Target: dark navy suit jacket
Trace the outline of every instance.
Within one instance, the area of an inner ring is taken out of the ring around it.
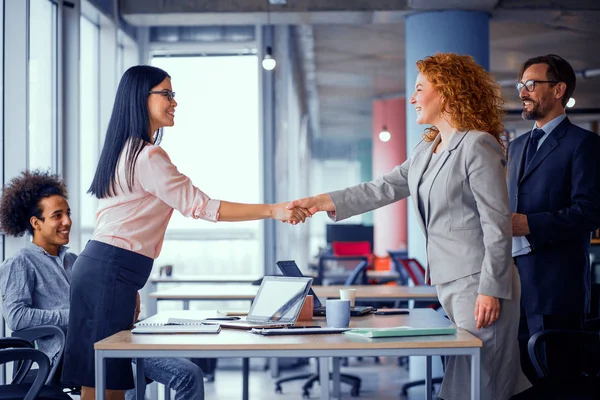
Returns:
[[[521,303],[528,314],[559,314],[575,312],[589,312],[591,275],[589,259],[590,236],[592,231],[600,226],[600,136],[573,124],[566,117],[545,139],[528,167],[524,168],[524,159],[530,133],[522,135],[510,143],[508,151],[508,184],[511,211],[527,215],[530,233],[527,237],[533,249],[531,253],[515,258],[522,284]]]

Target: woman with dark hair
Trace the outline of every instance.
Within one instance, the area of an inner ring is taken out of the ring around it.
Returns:
[[[310,212],[327,211],[334,222],[387,205],[411,195],[420,226],[426,237],[427,266],[426,283],[436,285],[439,299],[448,316],[454,323],[482,340],[481,367],[481,398],[488,400],[505,400],[531,386],[521,371],[517,338],[520,309],[520,280],[511,256],[511,217],[505,180],[504,153],[500,139],[505,129],[501,121],[504,111],[499,86],[491,76],[469,56],[446,53],[427,57],[417,62],[419,73],[410,103],[415,106],[418,123],[431,125],[409,159],[381,178],[338,191],[293,201],[288,206],[308,208]],[[444,400],[460,400],[470,398],[470,361],[466,356],[451,356],[446,359],[445,375],[439,395]]]
[[[184,216],[211,221],[242,221],[272,218],[284,221],[303,221],[308,213],[302,209],[287,210],[284,203],[271,205],[234,203],[212,199],[192,184],[191,180],[177,170],[164,150],[157,145],[162,135],[162,127],[174,125],[175,102],[170,76],[163,70],[150,66],[135,66],[125,72],[118,87],[115,102],[95,176],[89,191],[99,199],[96,228],[91,239],[74,264],[71,291],[71,308],[63,374],[63,382],[82,386],[82,400],[95,399],[94,343],[131,326],[139,311],[139,290],[144,286],[150,274],[153,262],[160,252],[169,220],[175,208]],[[107,395],[109,399],[123,399],[123,390],[134,387],[130,359],[112,359],[107,361]]]

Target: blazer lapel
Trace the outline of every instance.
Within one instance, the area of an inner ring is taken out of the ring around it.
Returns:
[[[425,223],[419,211],[419,193],[418,189],[422,176],[430,161],[433,150],[440,140],[439,135],[435,139],[435,140],[422,150],[412,156],[413,160],[409,172],[409,189],[413,203],[414,208],[416,212],[418,222],[423,232],[426,232],[425,227]]]
[[[527,178],[541,163],[559,144],[559,139],[565,135],[568,126],[571,122],[566,117],[548,136],[544,141],[540,147],[535,154],[530,164],[526,167],[520,182]]]
[[[430,213],[429,210],[429,199],[431,196],[431,190],[440,171],[451,154],[451,152],[455,150],[462,141],[467,131],[459,131],[454,134],[451,138],[448,147],[442,153],[439,160],[432,171],[432,183],[424,203],[427,209],[426,216],[427,214],[427,219],[425,222],[425,226],[428,227]],[[438,134],[437,141],[440,136]],[[432,149],[436,147],[433,145]]]

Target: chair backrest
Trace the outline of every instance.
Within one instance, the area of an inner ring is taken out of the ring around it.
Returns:
[[[347,242],[337,241],[332,242],[332,251],[334,256],[371,256],[371,244],[367,241]]]
[[[45,354],[38,350],[31,348],[32,344],[24,339],[16,338],[0,338],[0,364],[4,364],[10,362],[21,362],[24,366],[26,363],[30,367],[33,362],[38,363],[38,371],[35,379],[23,400],[34,400],[38,397],[41,390],[44,385],[50,370],[50,362],[48,358]],[[29,369],[28,367],[22,374],[20,370],[17,375],[21,377],[26,375]],[[16,378],[12,383],[21,384]]]
[[[418,260],[413,258],[408,259],[400,259],[399,261],[405,269],[408,274],[413,282],[415,286],[425,285],[425,270]]]
[[[368,261],[363,260],[356,266],[350,275],[344,282],[344,286],[359,285],[364,285],[368,284],[368,281],[366,272],[369,265]]]
[[[54,378],[57,370],[62,359],[62,355],[65,347],[66,337],[64,330],[58,326],[50,325],[40,325],[12,332],[12,338],[21,338],[33,343],[38,339],[43,337],[46,338],[51,336],[57,339],[60,347],[59,356],[56,362],[52,365],[47,378],[46,384],[52,384]]]
[[[410,278],[410,276],[400,260],[408,258],[406,252],[407,251],[398,251],[388,250],[388,253],[392,262],[393,267],[399,275],[397,282],[398,285],[407,285]]]
[[[537,373],[539,378],[551,378],[561,380],[573,378],[595,378],[600,385],[600,363],[597,362],[600,358],[600,341],[598,332],[590,332],[555,329],[553,330],[544,330],[536,333],[529,339],[528,346],[528,354]],[[566,370],[561,368],[560,374],[555,373],[548,367],[544,351],[546,343],[570,343],[577,348],[576,354],[570,354],[570,358],[572,365],[568,365],[569,376],[564,376]]]

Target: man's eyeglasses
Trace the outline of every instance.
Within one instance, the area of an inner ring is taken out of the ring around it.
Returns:
[[[175,92],[165,89],[166,90],[156,91],[149,91],[149,94],[158,94],[162,95],[166,97],[168,101],[172,101],[175,96]]]
[[[528,92],[532,92],[535,90],[536,84],[541,83],[549,83],[554,84],[559,83],[559,81],[553,80],[528,80],[524,83],[522,82],[518,82],[515,86],[519,94],[521,92],[524,87]]]

